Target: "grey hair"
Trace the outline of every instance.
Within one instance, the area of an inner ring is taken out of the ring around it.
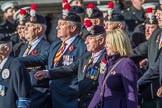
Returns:
[[[68,21],[69,26],[77,25],[76,26],[76,32],[79,33],[81,29],[81,23],[79,22]]]
[[[102,34],[96,36],[96,40],[99,40],[101,37],[106,38],[106,33],[102,33]]]

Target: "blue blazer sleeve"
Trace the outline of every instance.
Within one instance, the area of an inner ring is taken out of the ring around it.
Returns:
[[[26,57],[20,57],[18,58],[26,67],[33,66],[47,65],[48,60],[49,50],[46,51],[46,52],[38,54],[39,55],[30,55]]]
[[[77,60],[77,61],[67,66],[63,66],[57,67],[53,69],[49,70],[49,79],[55,79],[62,78],[74,75],[78,74],[78,72],[79,60]]]

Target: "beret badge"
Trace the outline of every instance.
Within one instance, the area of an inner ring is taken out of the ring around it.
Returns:
[[[152,8],[147,8],[146,11],[147,14],[148,12],[148,17],[150,20],[149,19],[150,24],[153,24],[153,18],[152,20],[153,15],[152,12]]]
[[[88,17],[91,17],[93,12],[93,10],[95,7],[95,5],[91,3],[90,2],[87,6],[87,13]]]

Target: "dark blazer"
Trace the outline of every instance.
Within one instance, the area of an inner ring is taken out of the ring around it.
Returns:
[[[0,108],[17,108],[17,102],[20,98],[24,99],[23,98],[28,100],[29,101],[31,91],[31,87],[29,75],[25,68],[18,60],[11,57],[9,57],[5,64],[3,68],[0,72],[0,85],[2,85],[6,87],[6,95],[4,96],[0,96]],[[6,69],[8,69],[10,74],[9,78],[5,79],[2,78],[3,72]]]
[[[13,50],[12,53],[13,51],[13,56],[16,57],[18,57],[21,50],[22,46],[24,46],[25,42],[24,44],[21,40],[13,46]]]
[[[39,65],[41,66],[33,67],[27,68],[29,72],[32,86],[32,95],[31,100],[32,100],[31,104],[31,108],[50,108],[51,104],[50,102],[49,89],[49,81],[48,79],[36,80],[34,77],[35,72],[38,70],[42,70],[46,69],[45,65]],[[38,55],[37,54],[45,52],[49,47],[50,46],[49,42],[47,42],[43,37],[41,41],[40,39],[40,41],[33,50],[33,51],[37,52],[34,54]],[[28,43],[25,43],[20,52],[19,57],[23,56],[24,53],[28,45]],[[33,55],[31,50],[29,55]]]
[[[52,79],[56,79],[69,76],[72,75],[73,75],[77,74],[78,76],[79,86],[78,103],[79,104],[78,108],[87,108],[87,107],[95,92],[97,88],[98,84],[97,78],[96,80],[93,80],[85,77],[86,73],[84,72],[83,72],[85,64],[86,65],[87,65],[90,58],[92,56],[90,52],[85,53],[78,61],[77,61],[73,63],[68,66],[64,66],[58,67],[54,69],[49,70],[49,78]],[[96,66],[99,68],[99,66],[101,59],[103,56],[105,52],[105,49],[104,51],[97,61],[93,66],[93,67]]]
[[[133,51],[134,51],[134,55],[140,56],[142,55],[146,55],[148,59],[149,63],[149,68],[153,66],[157,61],[157,59],[159,56],[160,52],[159,47],[160,37],[161,29],[159,28],[155,30],[149,40],[137,46]],[[153,79],[155,80],[153,81],[149,84],[145,85],[140,84],[140,90],[143,98],[148,99],[152,99],[157,98],[156,93],[156,92],[160,85],[158,77],[157,79]],[[142,76],[139,80],[142,84],[142,82],[141,78],[142,80],[144,76]]]
[[[6,20],[4,22],[0,24],[0,33],[9,34],[11,34],[15,32],[16,30],[16,24],[13,24]]]
[[[78,84],[77,75],[73,75],[65,78],[53,80],[51,84],[51,88],[52,98],[53,108],[77,108],[78,102],[77,103],[78,89]],[[26,66],[33,66],[44,65],[48,64],[48,69],[51,69],[60,66],[64,65],[63,64],[63,57],[61,57],[61,59],[58,64],[58,65],[54,67],[53,62],[53,60],[62,43],[62,41],[60,40],[58,40],[54,42],[53,43],[48,50],[48,51],[45,52],[37,55],[33,57],[34,56],[30,56],[26,58],[22,58],[21,60],[25,63]],[[70,46],[74,46],[74,47],[73,51],[70,51],[69,48],[67,49],[63,55],[72,55],[73,57],[73,61],[77,61],[86,51],[86,47],[84,43],[84,40],[80,38],[82,37],[77,36],[75,40],[72,42]]]
[[[134,48],[140,44],[141,43],[145,41],[146,41],[145,36],[145,26],[142,24],[140,24],[136,26],[131,36],[130,35],[130,39],[132,46],[132,48]]]
[[[135,8],[133,6],[129,8],[123,13],[123,14],[125,18],[126,25],[128,26],[128,32],[130,36],[136,26],[144,22],[144,10],[140,10],[140,11]]]

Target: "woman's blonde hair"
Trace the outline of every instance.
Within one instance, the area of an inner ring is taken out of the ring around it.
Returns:
[[[112,47],[113,51],[115,51],[115,52],[120,54],[121,56],[125,56],[127,57],[131,55],[132,54],[132,50],[129,38],[128,36],[123,30],[119,29],[116,29],[112,31],[107,33],[106,40],[106,44],[109,43]]]

